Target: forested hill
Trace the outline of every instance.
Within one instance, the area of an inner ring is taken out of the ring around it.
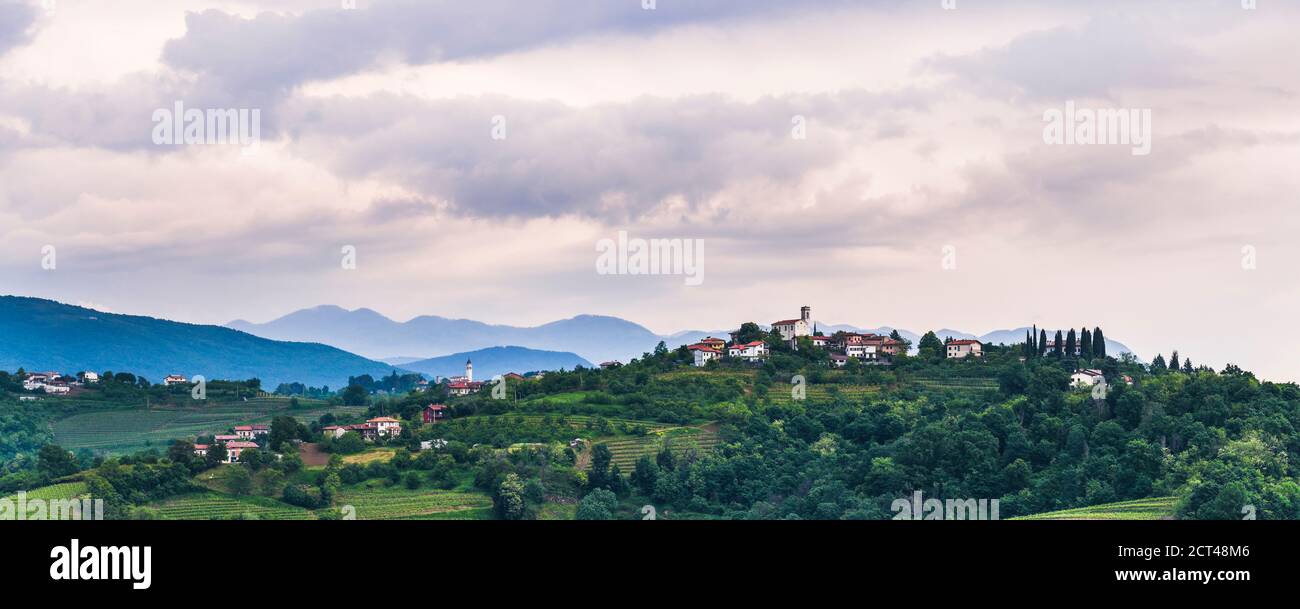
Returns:
[[[1083,360],[1046,354],[1026,357],[1021,346],[987,348],[984,359],[944,360],[936,350],[898,359],[892,366],[827,367],[829,354],[808,344],[796,353],[769,339],[774,354],[762,365],[723,361],[692,369],[686,349],[665,350],[615,370],[557,374],[519,385],[521,404],[547,404],[548,397],[584,392],[579,402],[567,401],[563,411],[675,422],[719,421],[717,448],[671,470],[639,461],[632,482],[651,480],[640,492],[658,506],[731,518],[891,518],[891,504],[916,492],[938,499],[999,499],[1002,518],[1150,497],[1177,497],[1177,515],[1189,518],[1241,518],[1248,504],[1261,519],[1300,518],[1300,434],[1300,392],[1295,384],[1264,383],[1242,370],[1148,368],[1128,356]],[[1071,374],[1079,367],[1099,368],[1110,382],[1104,393],[1071,386]],[[455,401],[457,413],[501,412],[501,406],[480,395]]]
[[[271,388],[282,382],[300,382],[315,386],[342,387],[351,375],[368,374],[377,377],[389,375],[394,367],[324,345],[273,341],[223,327],[188,324],[146,317],[112,314],[35,298],[0,296],[0,370],[54,371],[71,374],[81,371],[128,371],[157,383],[169,374],[202,375],[209,379],[260,379]]]

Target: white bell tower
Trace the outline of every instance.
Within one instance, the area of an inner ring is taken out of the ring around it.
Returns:
[[[473,368],[471,360],[467,359],[467,362],[465,368],[465,377],[468,382],[473,382]]]

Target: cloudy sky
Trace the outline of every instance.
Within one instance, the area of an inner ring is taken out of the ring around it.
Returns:
[[[618,315],[663,333],[793,317],[807,303],[821,322],[983,332],[1035,323],[1046,327],[1096,325],[1145,356],[1176,349],[1200,364],[1236,363],[1278,380],[1300,380],[1300,325],[1290,318],[1300,306],[1300,213],[1300,10],[1283,1],[1199,0],[1112,2],[941,0],[659,0],[647,11],[640,0],[359,0],[347,11],[342,0],[0,0],[0,292],[201,323],[268,319],[320,303],[372,308],[399,320],[426,313],[525,326],[584,313]],[[704,240],[704,284],[688,287],[682,277],[597,274],[596,243],[621,231],[633,237]],[[1069,102],[1080,108],[1151,110],[1152,152],[1134,156],[1129,145],[1048,145],[1043,115]],[[153,116],[179,102],[192,109],[256,109],[261,116],[259,145],[156,145]],[[356,269],[342,268],[342,247],[356,247]],[[54,246],[55,269],[42,269],[44,246]]]

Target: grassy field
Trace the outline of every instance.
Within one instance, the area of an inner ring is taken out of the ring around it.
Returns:
[[[389,461],[396,453],[396,449],[373,448],[363,452],[349,455],[342,456],[342,459],[345,464],[356,464],[365,465],[372,462],[379,461]]]
[[[1168,520],[1174,518],[1176,497],[1162,497],[1136,500],[1036,514],[1017,518],[1011,520]]]
[[[345,413],[361,413],[363,408],[342,406],[330,407],[321,402],[303,401],[299,408],[290,410],[288,399],[258,398],[246,402],[220,403],[197,407],[163,407],[148,409],[99,410],[76,415],[54,422],[53,429],[56,443],[72,451],[86,448],[99,452],[114,454],[130,453],[150,447],[164,449],[170,440],[210,433],[220,433],[237,424],[269,423],[272,417],[288,414],[306,422],[315,420],[326,412]]]
[[[492,499],[483,493],[421,489],[411,490],[401,487],[382,488],[353,488],[341,490],[335,501],[336,508],[351,505],[355,510],[355,517],[359,520],[426,519],[480,519],[486,515],[479,512],[486,510],[491,511]]]
[[[314,514],[308,510],[263,497],[244,497],[212,492],[201,492],[177,497],[152,506],[159,511],[164,519],[179,520],[204,520],[229,518],[243,514],[252,515],[259,519],[280,520],[301,520],[314,518]]]

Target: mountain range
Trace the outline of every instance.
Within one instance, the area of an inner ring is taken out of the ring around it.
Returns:
[[[654,349],[658,342],[664,341],[671,347],[696,341],[705,336],[706,332],[690,331],[662,337],[639,325],[616,317],[584,315],[532,327],[487,324],[479,321],[431,316],[421,316],[399,323],[365,307],[351,311],[335,306],[321,306],[301,310],[260,325],[237,319],[225,327],[276,340],[325,343],[369,358],[416,361],[412,358],[423,358],[500,346],[516,346],[549,351],[570,352],[595,363],[611,360],[628,361]]]
[[[414,361],[405,361],[399,364],[403,369],[421,373],[433,377],[447,377],[464,375],[467,360],[472,360],[475,380],[486,381],[496,376],[510,372],[522,373],[536,371],[572,369],[578,366],[593,367],[592,363],[570,352],[544,351],[515,346],[502,346]],[[391,363],[408,358],[395,358]]]
[[[472,320],[422,316],[401,323],[370,309],[347,310],[336,306],[321,306],[298,311],[265,323],[257,324],[241,320],[231,322],[226,326],[263,337],[278,340],[325,343],[365,356],[408,367],[420,358],[508,345],[551,351],[570,352],[591,362],[614,360],[625,362],[652,350],[661,340],[670,348],[695,342],[706,336],[727,337],[727,330],[702,331],[692,330],[661,336],[640,325],[617,317],[582,315],[533,327],[494,325]],[[935,332],[941,338],[975,338],[990,344],[1012,344],[1023,340],[1027,327],[976,335],[958,330],[944,329]],[[818,323],[817,329],[828,335],[840,330],[888,335],[895,327],[861,328],[849,325],[827,325]],[[1107,338],[1108,352],[1114,354],[1131,351],[1121,343]],[[899,334],[917,346],[921,334],[898,328]]]
[[[376,377],[390,374],[395,367],[322,344],[273,341],[220,326],[188,324],[146,317],[107,313],[42,299],[0,295],[0,369],[12,371],[22,367],[30,371],[54,371],[70,374],[81,371],[127,371],[157,383],[168,374],[232,380],[260,378],[264,388],[274,389],[279,383],[297,381],[313,386],[329,386],[336,389],[345,386],[349,376],[368,374]]]

